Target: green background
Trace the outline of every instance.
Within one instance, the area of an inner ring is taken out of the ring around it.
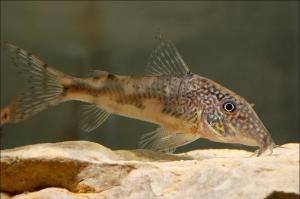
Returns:
[[[125,2],[69,1],[65,2],[53,1],[15,2],[1,1],[1,106],[5,105],[18,94],[23,86],[22,81],[4,49],[4,42],[9,42],[19,46],[37,55],[49,64],[66,73],[78,76],[86,75],[91,68],[103,70],[119,74],[143,74],[150,53],[156,44],[155,37],[161,32],[174,42],[183,57],[193,72],[212,79],[239,94],[255,105],[255,109],[272,135],[277,144],[299,141],[299,1],[279,1],[253,2],[249,1],[175,2]],[[154,130],[157,126],[145,122],[114,115],[93,133],[85,133],[78,129],[80,102],[67,102],[37,115],[23,122],[4,126],[1,138],[1,149],[35,143],[74,140],[88,140],[100,143],[114,149],[135,149],[139,138],[142,134]],[[227,147],[242,148],[238,145],[222,144],[200,139],[178,151],[200,148],[222,148]]]

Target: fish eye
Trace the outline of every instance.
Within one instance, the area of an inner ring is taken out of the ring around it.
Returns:
[[[234,102],[230,101],[228,101],[223,104],[223,109],[228,112],[234,112],[236,110],[236,106]]]

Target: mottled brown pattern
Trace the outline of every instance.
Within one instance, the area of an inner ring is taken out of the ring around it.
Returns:
[[[85,86],[81,84],[74,84],[70,86],[65,86],[64,89],[64,95],[66,95],[72,93],[78,93],[91,95],[95,97],[96,97],[104,91],[105,91],[104,89],[100,90],[94,89],[88,86]]]
[[[196,122],[198,109],[200,108],[200,99],[202,99],[198,97],[198,92],[200,87],[201,82],[195,81],[192,74],[182,77],[173,77],[169,76],[161,77],[160,81],[154,82],[152,86],[154,88],[156,88],[156,92],[158,92],[163,104],[162,110],[161,111],[166,114],[192,122]]]
[[[183,77],[163,76],[158,77],[157,80],[152,82],[151,86],[146,88],[146,96],[149,98],[158,98],[162,103],[162,107],[161,112],[167,115],[187,121],[198,126],[200,120],[206,120],[204,117],[211,115],[218,118],[224,118],[223,123],[218,125],[225,130],[219,133],[224,139],[235,140],[234,142],[239,142],[239,139],[256,139],[263,151],[265,147],[272,145],[272,139],[251,107],[245,100],[227,89],[212,81],[197,75],[189,74]],[[227,112],[222,108],[225,101],[233,101],[237,107],[237,110],[231,113]],[[210,137],[206,137],[217,141],[218,138],[212,133]],[[232,127],[237,129],[233,131]]]
[[[86,78],[78,78],[67,75],[50,67],[33,54],[10,44],[6,44],[11,52],[11,56],[16,65],[27,75],[28,84],[25,91],[18,99],[14,111],[13,122],[25,119],[47,108],[68,100],[78,100],[94,104],[103,109],[107,108],[110,112],[152,122],[160,125],[159,131],[153,131],[157,134],[165,133],[168,137],[173,133],[164,148],[176,145],[176,147],[202,137],[215,141],[233,143],[237,143],[260,147],[258,155],[267,149],[272,150],[274,143],[269,133],[249,103],[243,98],[231,91],[211,80],[191,73],[187,66],[173,44],[161,37],[161,42],[152,54],[148,66],[151,76],[122,76],[96,70],[93,76]],[[229,111],[225,108],[226,103],[234,104],[234,111]],[[152,135],[152,138],[167,141],[156,135]],[[5,114],[1,114],[3,120],[5,120]],[[122,105],[132,105],[133,109],[129,106]]]
[[[139,109],[143,109],[141,110],[145,109],[145,105],[143,104],[142,99],[139,95],[131,94],[133,95],[125,95],[116,100],[118,102],[116,103],[123,104],[127,104],[132,105],[138,108]]]
[[[69,93],[78,93],[90,95],[96,98],[102,95],[105,95],[109,96],[118,103],[121,104],[127,104],[132,105],[140,109],[145,109],[145,105],[141,101],[147,97],[144,93],[135,92],[131,94],[125,93],[124,90],[124,81],[126,80],[120,79],[115,75],[111,74],[107,74],[107,80],[103,81],[103,83],[100,87],[95,87],[91,86],[88,82],[82,81],[75,81],[70,85],[68,85],[64,87],[64,92],[66,96]],[[98,80],[99,79],[103,78],[98,76]],[[94,77],[91,79],[95,80]]]

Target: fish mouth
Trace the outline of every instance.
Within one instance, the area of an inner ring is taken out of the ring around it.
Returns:
[[[233,125],[230,121],[219,119],[211,120],[207,116],[206,125],[207,133],[201,136],[210,140],[219,142],[230,143],[235,143],[250,146],[257,146],[260,148],[256,152],[257,156],[262,155],[265,151],[269,150],[271,155],[275,144],[269,132],[263,124],[263,123],[256,118],[255,123],[245,123],[242,125]]]
[[[269,155],[271,155],[273,152],[273,148],[275,147],[275,143],[272,138],[271,135],[267,129],[265,129],[264,133],[258,133],[258,135],[256,136],[260,137],[256,140],[258,140],[259,148],[256,153],[257,153],[257,156],[259,156],[264,153],[264,152],[268,150],[270,151]]]
[[[236,143],[245,145],[250,146],[258,146],[259,148],[256,152],[257,156],[261,155],[268,150],[270,151],[270,156],[274,150],[272,149],[276,146],[271,136],[271,135],[264,125],[261,123],[260,127],[255,129],[247,129],[239,128],[232,126],[229,122],[229,124],[224,123],[222,130],[224,131],[219,131],[218,134],[215,133],[220,141],[222,140],[223,142],[232,143]],[[216,132],[218,130],[214,129],[213,131]]]
[[[268,150],[270,151],[269,155],[271,155],[273,151],[273,148],[276,146],[268,130],[262,125],[261,127],[256,130],[247,130],[249,131],[242,130],[238,132],[238,131],[239,130],[235,129],[237,133],[238,134],[242,135],[239,140],[241,144],[245,144],[251,146],[258,146],[258,150],[255,152],[257,156],[260,156]]]

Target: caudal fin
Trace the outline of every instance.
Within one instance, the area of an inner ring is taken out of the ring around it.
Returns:
[[[11,107],[10,113],[14,113],[10,117],[10,122],[17,122],[25,119],[32,116],[37,113],[48,108],[50,106],[59,104],[62,100],[64,90],[63,85],[59,82],[59,78],[63,76],[63,73],[57,71],[50,67],[36,56],[18,47],[11,44],[7,44],[8,51],[10,56],[18,69],[25,78],[25,88],[23,92],[18,96],[16,100]]]

